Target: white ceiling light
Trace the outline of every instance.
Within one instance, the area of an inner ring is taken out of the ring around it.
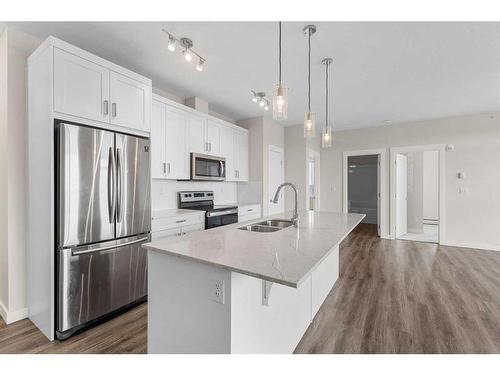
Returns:
[[[180,39],[176,37],[171,33],[164,29],[161,30],[168,35],[168,40],[167,49],[172,52],[176,50],[177,41],[183,49],[182,54],[184,58],[187,62],[191,62],[195,56],[199,59],[195,67],[197,71],[202,72],[206,63],[206,59],[201,56],[193,50],[193,43],[191,39],[184,37]]]
[[[172,52],[175,51],[176,47],[176,41],[175,37],[173,37],[169,32],[168,34],[169,40],[168,42],[167,49]]]
[[[204,66],[204,60],[200,58],[198,61],[197,65],[196,66],[196,70],[201,72],[202,70],[203,72]]]
[[[265,92],[256,92],[253,90],[251,90],[253,96],[251,100],[252,102],[257,103],[258,103],[260,107],[267,111],[269,110],[270,101],[265,98],[266,95]]]
[[[284,87],[282,83],[282,24],[281,20],[278,24],[278,40],[279,44],[278,49],[278,68],[279,72],[278,79],[278,83],[273,98],[273,118],[276,120],[286,120],[288,117],[288,88]]]
[[[304,118],[304,138],[311,138],[315,136],[315,113],[311,113],[311,37],[316,31],[316,25],[307,25],[303,30],[308,39],[308,80],[307,78],[308,86],[308,100],[307,111]]]
[[[322,131],[322,147],[325,148],[331,147],[333,138],[332,129],[329,125],[329,65],[334,61],[330,58],[324,58],[321,63],[325,65],[325,69],[326,75],[325,73],[326,88],[325,92],[326,96],[325,109],[326,116],[325,117],[325,126]]]

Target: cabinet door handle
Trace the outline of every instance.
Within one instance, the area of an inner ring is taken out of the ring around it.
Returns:
[[[237,170],[235,170],[234,172],[234,176],[236,179],[237,175]]]
[[[211,144],[209,141],[209,152],[211,152]]]
[[[167,163],[163,162],[163,173],[166,174],[166,164]]]
[[[182,223],[186,222],[186,219],[181,219],[183,220],[177,220],[176,223]]]
[[[112,103],[112,116],[115,117],[117,116],[117,105],[116,103]]]
[[[167,163],[167,174],[170,174],[171,170],[170,163]]]
[[[104,115],[108,115],[109,111],[109,104],[108,100],[104,100],[103,105],[103,111]]]

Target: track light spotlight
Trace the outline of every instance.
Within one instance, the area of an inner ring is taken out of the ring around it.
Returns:
[[[190,62],[192,60],[192,56],[191,52],[187,49],[186,48],[183,52],[183,55],[186,61]]]
[[[176,48],[176,39],[170,34],[168,34],[169,38],[168,44],[167,47],[168,50],[174,52]]]
[[[200,58],[196,66],[196,70],[200,72],[203,71],[204,67],[204,60]]]

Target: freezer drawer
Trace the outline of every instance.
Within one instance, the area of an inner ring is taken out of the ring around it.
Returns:
[[[58,333],[72,329],[113,311],[143,297],[147,294],[147,252],[140,246],[150,240],[150,235],[111,241],[91,246],[59,250],[58,315]]]

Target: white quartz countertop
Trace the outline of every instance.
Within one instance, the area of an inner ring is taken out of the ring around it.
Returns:
[[[152,213],[152,218],[155,219],[173,217],[185,215],[195,215],[204,214],[205,211],[198,210],[182,209],[165,209],[161,210],[153,210]]]
[[[197,232],[190,233],[184,236],[167,238],[142,245],[147,249],[161,253],[185,258],[223,268],[228,270],[296,288],[321,262],[361,221],[365,215],[361,214],[350,214],[330,212],[305,212],[299,212],[300,219],[298,229],[293,226],[274,232],[251,232],[238,229],[243,223],[238,223]],[[271,218],[290,218],[292,213],[288,212],[283,214],[276,215],[244,223],[247,225]]]

